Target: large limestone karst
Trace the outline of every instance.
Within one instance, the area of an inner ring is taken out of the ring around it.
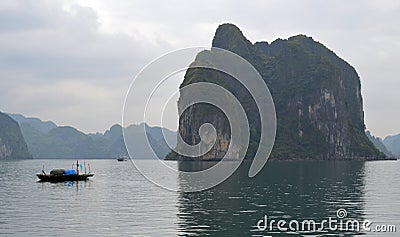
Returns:
[[[259,72],[268,86],[275,104],[277,121],[276,141],[270,157],[274,159],[382,159],[386,156],[378,151],[365,135],[363,104],[360,79],[355,69],[348,63],[322,44],[305,35],[293,36],[286,40],[278,39],[271,43],[263,42],[252,43],[246,39],[238,27],[231,24],[223,24],[218,27],[211,46],[229,50],[241,56],[252,64]],[[196,104],[185,110],[180,118],[179,125],[179,131],[184,141],[190,144],[197,144],[200,140],[198,132],[200,126],[206,122],[214,125],[217,132],[216,142],[211,150],[203,156],[195,158],[202,160],[219,159],[224,156],[230,141],[230,130],[228,121],[219,109],[206,104]],[[251,159],[257,150],[261,124],[255,104],[248,92],[234,79],[219,72],[198,68],[190,68],[186,73],[181,87],[193,83],[205,81],[210,82],[223,86],[230,91],[239,99],[245,110],[250,122],[250,143],[246,155],[246,159]],[[186,159],[172,151],[165,159]],[[177,106],[184,101],[186,95],[181,96]]]

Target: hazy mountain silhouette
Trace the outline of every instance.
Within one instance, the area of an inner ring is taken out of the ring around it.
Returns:
[[[27,118],[19,114],[13,114],[12,116],[17,119],[20,125],[22,133],[26,141],[29,150],[34,158],[114,158],[123,155],[127,155],[127,152],[122,134],[122,128],[119,124],[114,125],[108,130],[103,133],[86,134],[70,126],[58,126],[54,123],[50,121],[44,122],[37,118]],[[150,158],[154,157],[153,150],[158,158],[162,158],[168,153],[170,149],[162,138],[163,130],[170,144],[175,146],[176,140],[176,132],[164,128],[156,127],[151,127],[143,123],[138,125],[131,125],[124,129],[125,135],[130,137],[132,151],[131,154],[137,158]],[[147,140],[145,136],[145,127],[147,132]]]

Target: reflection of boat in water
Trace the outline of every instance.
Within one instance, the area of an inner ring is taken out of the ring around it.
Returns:
[[[117,161],[123,162],[121,161],[127,161],[128,159],[128,157],[126,156],[120,156],[117,158]]]
[[[46,174],[46,173],[43,168],[41,174],[37,174],[37,176],[40,180],[40,182],[56,182],[75,181],[79,181],[86,180],[90,177],[94,177],[94,173],[90,173],[90,167],[88,164],[89,168],[89,172],[87,174],[86,171],[86,163],[84,166],[85,171],[81,175],[79,172],[80,168],[82,171],[82,163],[81,165],[78,161],[72,166],[76,165],[76,169],[75,170],[73,166],[72,169],[55,169],[51,170],[49,174]]]

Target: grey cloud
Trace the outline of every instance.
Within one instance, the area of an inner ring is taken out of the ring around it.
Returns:
[[[121,113],[124,96],[130,81],[139,70],[147,62],[159,54],[160,46],[140,35],[133,36],[122,33],[111,34],[100,31],[96,12],[91,8],[74,5],[70,10],[66,11],[60,1],[31,1],[18,1],[6,7],[0,4],[0,20],[10,23],[5,27],[2,23],[0,33],[0,78],[2,86],[0,92],[1,110],[35,116],[54,121],[60,124],[76,126],[85,131],[100,131],[121,120]]]
[[[270,42],[277,38],[286,38],[300,33],[309,35],[327,46],[353,65],[361,76],[363,95],[365,99],[366,126],[379,136],[400,132],[400,125],[396,119],[400,114],[394,107],[400,103],[400,98],[397,94],[397,63],[400,59],[400,14],[400,2],[387,0],[379,1],[319,1],[315,0],[297,1],[261,0],[245,1],[214,1],[208,0],[191,2],[174,0],[166,2],[133,0],[115,2],[106,0],[93,1],[79,0],[75,3],[71,1],[0,1],[0,76],[2,84],[0,91],[1,109],[11,112],[23,112],[78,126],[81,130],[92,131],[105,129],[111,121],[119,122],[121,113],[120,108],[128,85],[133,76],[152,59],[174,49],[191,46],[209,46],[216,28],[222,22],[231,22],[237,24],[252,42],[263,40]],[[91,111],[84,118],[65,111]],[[20,89],[31,91],[25,94],[15,94]],[[74,89],[71,85],[79,88],[80,94],[73,93]],[[35,85],[30,88],[21,86],[26,83]],[[66,110],[60,110],[56,104],[62,104]],[[24,106],[28,100],[35,103],[29,106]],[[11,100],[6,95],[19,97]],[[94,121],[89,119],[103,117]]]

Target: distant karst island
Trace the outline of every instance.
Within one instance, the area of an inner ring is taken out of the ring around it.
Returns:
[[[132,146],[135,151],[136,158],[145,159],[157,157],[162,159],[171,150],[163,138],[163,132],[169,144],[176,144],[176,132],[165,128],[161,128],[156,126],[152,127],[144,123],[133,125],[123,128],[119,124],[115,124],[109,129],[104,132],[92,133],[86,134],[70,126],[59,126],[51,121],[43,121],[37,118],[26,117],[20,114],[8,114],[0,113],[0,159],[20,159],[25,158],[48,159],[101,159],[114,158],[128,154],[126,148],[123,137],[123,129],[126,134],[132,135],[134,143]],[[147,135],[147,140],[145,134],[145,128]],[[151,146],[147,145],[148,141]]]
[[[263,42],[252,43],[244,36],[239,28],[232,24],[222,24],[217,29],[211,46],[221,48],[236,53],[252,64],[259,72],[268,86],[275,104],[277,116],[277,125],[276,140],[270,158],[280,160],[310,159],[325,160],[349,160],[360,159],[364,160],[387,159],[387,155],[377,149],[365,133],[363,103],[360,79],[355,69],[348,63],[322,44],[305,35],[299,35],[291,37],[286,40],[278,39],[271,43]],[[199,160],[210,160],[221,159],[226,152],[230,139],[230,130],[228,120],[219,109],[208,104],[200,103],[191,106],[183,112],[179,122],[179,132],[186,143],[193,145],[198,143],[200,139],[198,132],[200,126],[206,122],[214,125],[217,132],[216,142],[210,151],[202,156],[193,158]],[[207,81],[225,87],[237,98],[243,106],[249,120],[250,132],[250,142],[245,159],[252,159],[258,147],[261,123],[255,103],[248,92],[237,80],[223,73],[208,69],[200,68],[188,68],[180,88],[188,84]],[[167,155],[166,160],[182,160],[193,159],[171,152]],[[210,51],[200,52],[194,63],[199,60],[199,54],[204,61],[206,57]],[[181,95],[178,104],[185,100],[185,96],[191,95]],[[178,142],[177,146],[182,145]]]
[[[19,126],[18,123],[6,114],[0,112],[0,159],[23,159],[32,158],[31,154],[29,153],[27,145],[24,139]]]

